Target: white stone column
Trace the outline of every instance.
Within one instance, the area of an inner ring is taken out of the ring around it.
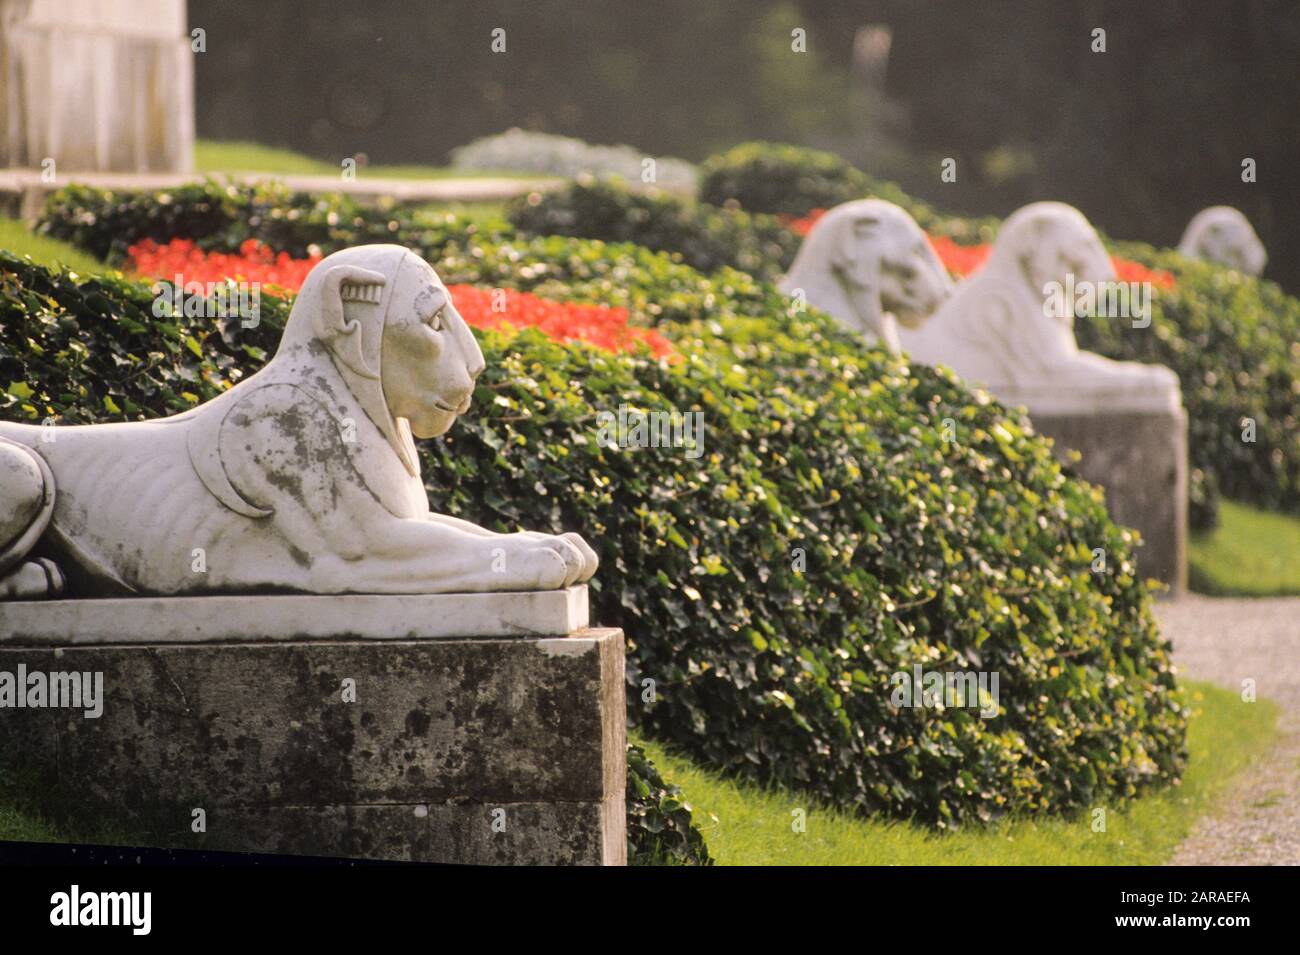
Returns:
[[[193,66],[184,0],[0,0],[0,166],[40,168],[45,160],[54,159],[57,172],[191,172],[194,135]]]

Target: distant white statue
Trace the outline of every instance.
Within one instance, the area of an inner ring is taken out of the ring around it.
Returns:
[[[441,436],[467,408],[485,359],[439,278],[427,263],[398,245],[371,245],[336,252],[313,268],[293,306],[278,350],[267,366],[218,397],[184,414],[152,421],[52,428],[0,422],[0,597],[31,598],[60,593],[66,579],[78,595],[164,595],[282,591],[328,594],[537,590],[561,588],[590,578],[598,566],[595,552],[577,534],[494,533],[463,520],[430,513],[413,437]]]
[[[1196,214],[1189,222],[1177,250],[1186,256],[1231,268],[1250,275],[1260,276],[1267,262],[1267,252],[1249,221],[1240,211],[1232,207],[1219,205],[1207,208]]]
[[[780,290],[830,314],[845,326],[884,343],[895,355],[899,350],[896,326],[917,327],[952,293],[953,283],[923,231],[905,210],[878,198],[846,202],[829,210],[816,222],[802,244],[788,274],[779,283]]]
[[[1078,349],[1072,325],[1082,302],[1139,307],[1137,289],[1131,302],[1127,283],[1117,283],[1115,270],[1095,230],[1078,210],[1062,203],[1040,202],[1021,208],[1005,221],[984,266],[963,282],[922,329],[900,329],[901,346],[914,361],[947,365],[970,383],[985,386],[1003,402],[1046,414],[1069,414],[1111,410],[1175,410],[1181,403],[1178,377],[1164,366],[1116,361]],[[1130,333],[1141,334],[1140,324]],[[1132,317],[1115,315],[1116,321]]]

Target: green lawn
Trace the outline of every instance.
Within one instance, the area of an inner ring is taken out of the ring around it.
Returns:
[[[48,267],[63,266],[82,273],[91,274],[105,271],[105,266],[88,254],[67,243],[32,234],[25,224],[19,220],[0,218],[0,247],[20,255],[28,255],[37,263]]]
[[[89,813],[83,818],[74,818],[69,815],[67,796],[57,811],[48,804],[49,795],[25,773],[11,774],[0,768],[0,841],[18,841],[42,843],[78,843],[108,845],[130,845],[147,846],[156,841],[128,828],[102,814]]]
[[[719,865],[1150,865],[1163,863],[1189,831],[1194,820],[1212,808],[1231,777],[1260,756],[1274,736],[1278,708],[1267,702],[1244,704],[1236,694],[1203,684],[1190,684],[1195,709],[1189,733],[1190,766],[1180,787],[1136,801],[1126,809],[1108,812],[1105,832],[1093,832],[1091,813],[1072,820],[1019,820],[942,835],[912,824],[861,818],[815,806],[807,797],[763,789],[720,777],[670,753],[656,743],[641,741],[666,779],[682,787]],[[806,810],[805,832],[793,831],[796,808]]]
[[[246,142],[223,142],[196,140],[194,148],[194,169],[199,174],[216,174],[232,172],[254,172],[308,175],[331,175],[339,172],[341,166],[315,159],[293,151]]]
[[[1300,517],[1260,511],[1225,500],[1220,503],[1220,525],[1211,532],[1193,535],[1189,551],[1189,577],[1191,589],[1202,593],[1227,596],[1267,596],[1300,595]]]
[[[1092,832],[1091,815],[1074,820],[1016,821],[944,835],[904,823],[857,818],[811,805],[809,800],[722,779],[668,753],[658,744],[641,741],[666,778],[683,788],[719,865],[885,865],[896,864],[1099,865],[1158,864],[1166,860],[1197,818],[1212,808],[1233,776],[1259,756],[1274,736],[1277,708],[1268,702],[1245,704],[1233,693],[1199,684],[1191,684],[1195,712],[1190,731],[1191,764],[1181,787],[1139,801],[1125,810],[1109,813],[1105,832]],[[90,841],[131,844],[130,834],[91,819],[83,826],[58,826],[36,812],[20,811],[15,804],[33,805],[30,792],[20,800],[11,793],[0,798],[0,841]],[[791,829],[794,809],[806,809],[806,832]]]
[[[339,175],[343,156],[337,161],[316,159],[291,150],[244,142],[223,142],[197,140],[194,149],[194,164],[196,173],[207,175],[242,172],[251,172],[284,175]],[[405,165],[370,165],[357,170],[358,178],[403,178],[414,179],[502,177],[511,178],[537,178],[533,175],[506,171],[466,170],[427,165],[409,164]]]
[[[65,841],[55,827],[37,816],[25,813],[0,800],[0,841],[19,841],[45,843]]]

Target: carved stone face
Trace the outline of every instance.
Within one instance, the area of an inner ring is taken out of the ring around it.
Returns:
[[[1186,255],[1253,275],[1261,274],[1267,262],[1266,251],[1250,223],[1240,211],[1228,206],[1214,206],[1199,212],[1190,222],[1179,245],[1179,251]]]
[[[849,204],[843,223],[838,229],[836,271],[852,302],[865,291],[874,294],[879,303],[879,311],[891,313],[906,327],[918,327],[953,291],[950,278],[920,229],[902,210],[873,200],[866,201]]]
[[[393,417],[408,419],[414,436],[428,438],[442,435],[469,408],[475,381],[485,368],[485,360],[470,329],[455,308],[449,292],[431,267],[413,256],[404,263],[396,282],[383,333],[381,365],[385,398]]]
[[[890,312],[904,327],[918,327],[953,291],[952,281],[921,229],[904,210],[881,199],[864,199],[841,204],[824,215],[811,230],[781,286],[788,294],[802,288],[810,304],[825,310],[847,326],[878,336],[893,348],[884,315]]]
[[[908,328],[918,328],[952,293],[953,285],[948,273],[925,238],[918,238],[909,243],[897,243],[882,250],[880,261],[880,282],[879,287],[882,310],[893,314],[900,324]]]
[[[1041,295],[1048,283],[1064,283],[1071,275],[1076,284],[1086,282],[1098,285],[1116,280],[1117,276],[1112,262],[1095,230],[1077,210],[1059,203],[1044,202],[1024,207],[1007,220],[996,241],[986,268],[990,275],[1001,275],[1012,269],[1019,273],[1018,279],[1027,285],[1034,295]]]

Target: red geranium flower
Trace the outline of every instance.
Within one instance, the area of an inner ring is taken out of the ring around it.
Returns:
[[[1149,282],[1156,287],[1164,289],[1173,289],[1175,284],[1174,276],[1167,271],[1156,269],[1151,269],[1139,263],[1124,259],[1113,255],[1111,260],[1117,274],[1118,280],[1124,282]]]
[[[986,243],[970,246],[962,246],[945,236],[927,236],[932,247],[942,263],[950,272],[960,276],[966,276],[980,268],[988,257],[991,247]]]

